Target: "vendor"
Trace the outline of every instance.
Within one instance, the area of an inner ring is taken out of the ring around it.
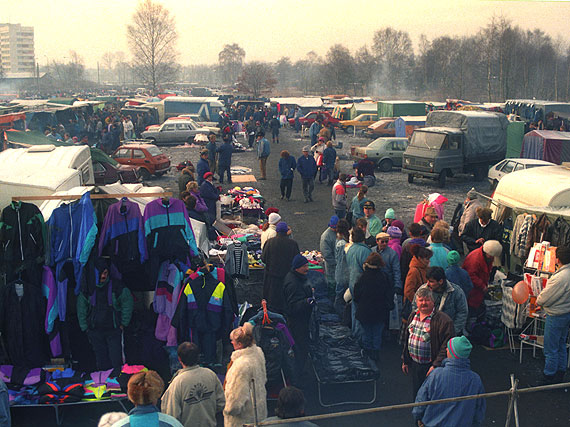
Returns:
[[[570,324],[570,247],[562,246],[556,249],[556,264],[561,266],[549,279],[537,299],[536,304],[542,307],[546,313],[546,320],[544,334],[544,348],[545,360],[543,384],[548,384],[564,382],[564,377],[567,366],[567,355],[566,340]]]
[[[466,224],[461,237],[462,241],[466,245],[469,252],[481,246],[488,240],[495,240],[500,241],[502,237],[502,228],[500,224],[491,218],[492,214],[491,208],[478,207],[476,210],[476,218],[473,219]]]
[[[354,167],[357,178],[361,181],[364,179],[364,176],[374,176],[374,172],[376,166],[374,162],[368,159],[361,159]]]

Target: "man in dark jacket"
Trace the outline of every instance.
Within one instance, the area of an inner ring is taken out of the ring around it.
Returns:
[[[205,149],[200,152],[200,158],[198,162],[197,161],[196,170],[198,186],[202,184],[204,180],[204,177],[203,179],[205,173],[210,172],[210,168],[209,164],[208,159],[209,154],[207,149],[206,151]]]
[[[502,237],[502,227],[496,220],[491,219],[492,213],[491,209],[480,207],[476,209],[477,217],[467,223],[463,231],[461,238],[467,247],[468,251],[470,252],[482,246],[486,241],[491,240],[501,241]]]
[[[334,149],[331,141],[326,142],[326,147],[323,153],[323,165],[324,167],[321,174],[320,181],[323,181],[326,177],[328,180],[328,185],[332,185],[333,183],[334,168],[336,160],[337,154],[335,149]]]
[[[215,173],[217,169],[216,166],[217,165],[216,158],[217,147],[216,142],[216,135],[214,132],[210,132],[208,135],[209,142],[205,145],[208,152],[208,156],[209,170],[213,173]]]
[[[110,268],[109,263],[105,258],[100,258],[96,261],[94,270],[90,273],[94,275],[94,290],[90,287],[88,278],[86,288],[77,298],[77,314],[80,327],[83,332],[87,332],[88,337],[96,357],[97,370],[104,370],[122,367],[122,353],[121,336],[123,328],[129,325],[133,310],[133,298],[129,290],[118,280],[110,277]]]
[[[219,189],[214,186],[213,181],[213,172],[206,172],[203,177],[204,179],[203,183],[200,186],[200,194],[204,200],[208,209],[207,213],[208,215],[208,221],[211,226],[216,219],[216,202],[218,201],[220,192]]]
[[[220,184],[223,184],[224,177],[224,173],[227,173],[228,183],[232,183],[231,174],[231,163],[233,148],[231,141],[231,135],[224,135],[224,143],[216,150],[218,154],[218,172],[220,180]]]
[[[305,199],[305,203],[313,201],[312,196],[312,192],[314,188],[314,178],[317,170],[317,166],[314,158],[309,155],[310,150],[310,146],[304,146],[302,150],[302,155],[297,161],[297,169],[300,174],[302,178],[302,182],[303,192]]]
[[[447,342],[454,336],[454,328],[452,320],[444,312],[435,310],[434,298],[431,290],[426,287],[416,292],[415,299],[418,309],[412,312],[408,320],[408,326],[405,331],[404,349],[402,355],[402,370],[405,375],[411,374],[414,400],[420,387],[425,379],[435,368],[440,366],[447,354],[446,349]]]
[[[179,194],[180,194],[185,191],[186,191],[186,186],[189,182],[194,181],[194,175],[188,166],[182,169],[182,170],[178,180]]]
[[[276,227],[276,236],[267,240],[263,247],[262,260],[265,264],[263,296],[269,303],[271,309],[280,313],[284,313],[285,304],[283,292],[283,280],[290,269],[292,260],[300,251],[297,242],[288,236],[288,225],[284,222],[279,222]]]
[[[272,133],[272,142],[275,143],[279,143],[279,135],[280,123],[278,118],[274,115],[270,121],[269,123]]]
[[[309,340],[309,322],[315,301],[312,290],[307,281],[308,265],[308,261],[304,256],[297,254],[293,259],[291,266],[291,270],[285,277],[283,290],[286,302],[286,311],[288,326],[295,342],[294,351],[298,377],[301,378],[303,373],[308,354]]]

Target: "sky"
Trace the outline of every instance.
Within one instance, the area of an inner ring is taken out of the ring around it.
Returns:
[[[562,1],[392,0],[261,0],[154,0],[161,3],[175,17],[178,39],[179,62],[184,65],[215,64],[224,44],[238,43],[246,52],[246,61],[275,61],[284,56],[290,57],[292,61],[302,59],[311,49],[323,56],[332,45],[339,43],[354,51],[366,44],[371,47],[374,31],[388,26],[409,32],[416,49],[421,33],[431,39],[443,35],[461,36],[473,34],[489,23],[493,16],[502,16],[524,29],[540,28],[554,38],[561,36],[569,43],[570,2]],[[34,26],[36,60],[41,66],[53,60],[66,61],[71,50],[76,51],[83,59],[87,67],[96,67],[104,53],[122,51],[130,57],[125,31],[140,0],[0,0],[0,22]]]

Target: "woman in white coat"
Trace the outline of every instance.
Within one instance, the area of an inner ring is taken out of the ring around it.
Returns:
[[[244,326],[234,329],[230,334],[230,339],[234,349],[228,369],[224,387],[225,391],[226,405],[224,409],[224,427],[240,427],[244,424],[255,422],[254,407],[251,395],[252,378],[254,381],[257,415],[257,421],[263,421],[267,416],[266,391],[266,378],[265,359],[262,350],[254,343],[253,334],[253,326],[247,322]]]

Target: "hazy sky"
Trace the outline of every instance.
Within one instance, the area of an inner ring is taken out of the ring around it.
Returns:
[[[238,43],[246,52],[246,60],[274,61],[286,55],[294,61],[303,57],[311,49],[323,56],[334,43],[342,43],[353,52],[364,44],[371,45],[373,35],[376,30],[388,26],[407,31],[411,36],[416,47],[420,34],[426,34],[430,40],[440,35],[467,35],[475,33],[493,17],[503,15],[524,29],[540,28],[553,37],[562,36],[569,42],[570,2],[554,1],[515,1],[415,0],[411,1],[363,0],[236,0],[161,0],[162,4],[175,16],[179,35],[178,46],[181,64],[209,64],[217,62],[217,56],[225,43]],[[139,0],[0,0],[0,22],[18,23],[35,27],[35,48],[37,61],[41,66],[52,59],[64,60],[70,50],[75,50],[81,55],[88,67],[94,67],[105,51],[123,51],[129,55],[124,31]]]

